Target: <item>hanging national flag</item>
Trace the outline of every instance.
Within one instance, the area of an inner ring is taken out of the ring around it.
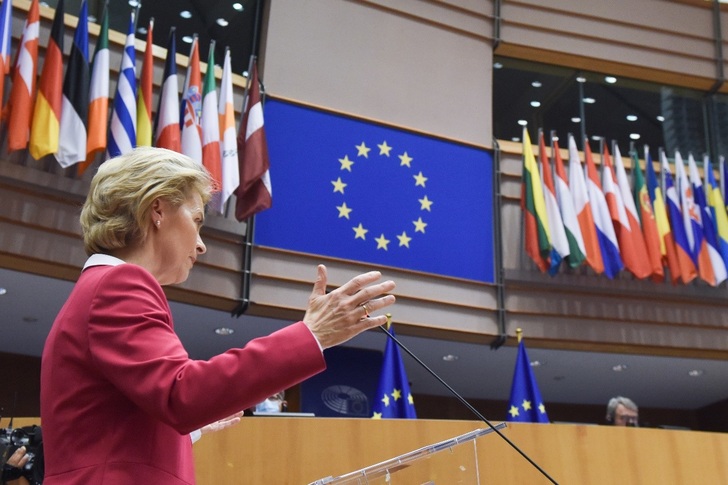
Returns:
[[[692,281],[697,275],[697,270],[692,257],[691,249],[687,234],[687,228],[685,227],[678,193],[671,174],[667,158],[664,152],[661,152],[661,163],[663,179],[663,183],[665,187],[665,200],[670,223],[675,243],[676,254],[682,280],[686,284]]]
[[[697,268],[698,266],[698,257],[702,241],[702,237],[701,224],[698,218],[700,217],[694,201],[692,188],[689,182],[685,171],[684,162],[679,151],[675,151],[675,183],[681,210],[683,224],[685,228],[690,256]]]
[[[523,153],[523,162],[521,200],[521,207],[524,218],[524,245],[527,253],[542,272],[546,272],[550,266],[549,261],[552,248],[547,211],[539,169],[536,163],[528,130],[524,126],[522,139]]]
[[[264,126],[263,108],[260,93],[257,68],[257,62],[253,61],[249,84],[243,110],[243,117],[237,139],[238,147],[239,169],[240,184],[235,193],[237,198],[235,214],[238,221],[242,221],[263,210],[270,208],[272,204],[272,191],[269,168],[269,158]]]
[[[3,0],[0,12],[0,106],[0,112],[4,105],[4,86],[5,78],[10,71],[11,59],[10,60],[11,48],[11,42],[12,28],[11,24],[12,18],[12,0]]]
[[[636,277],[640,279],[646,278],[652,273],[647,256],[647,252],[638,219],[635,206],[632,200],[629,184],[619,149],[615,142],[614,147],[614,164],[606,144],[603,148],[603,174],[604,192],[608,204],[624,265]]]
[[[202,95],[202,113],[201,118],[202,140],[202,163],[210,174],[214,182],[214,191],[219,192],[221,187],[222,179],[220,140],[220,131],[218,115],[218,103],[214,70],[215,66],[214,55],[215,43],[213,39],[210,45],[208,54],[207,69],[204,80]]]
[[[11,91],[8,103],[9,107],[9,115],[7,126],[8,151],[12,151],[26,148],[28,144],[31,120],[31,115],[35,93],[38,49],[39,21],[39,11],[38,0],[32,0],[16,57]]]
[[[211,203],[211,207],[220,213],[224,212],[226,202],[239,185],[239,177],[237,143],[235,128],[235,118],[233,96],[230,50],[226,47],[221,84],[221,89],[218,110],[221,146],[221,191],[214,194]]]
[[[569,187],[566,173],[561,156],[558,141],[554,138],[552,151],[554,158],[555,184],[557,199],[562,219],[564,224],[565,232],[569,245],[569,254],[567,261],[570,267],[575,268],[581,265],[586,257],[585,255],[586,251],[581,231],[574,206],[572,194]]]
[[[404,419],[416,419],[416,415],[413,398],[403,361],[397,345],[391,338],[387,338],[380,377],[375,400],[373,404],[373,419],[399,418]],[[395,336],[394,328],[389,325],[389,332]]]
[[[674,238],[670,224],[668,212],[662,190],[658,183],[652,159],[649,151],[649,147],[645,145],[645,169],[647,188],[651,203],[653,208],[660,241],[660,246],[663,262],[663,267],[666,266],[669,270],[672,283],[676,284],[682,273],[680,269]]]
[[[706,183],[706,199],[709,210],[716,227],[717,240],[718,248],[726,268],[728,268],[728,216],[723,198],[716,181],[709,160],[705,156],[704,168]]]
[[[59,146],[55,156],[60,165],[64,167],[86,160],[88,111],[89,107],[89,85],[90,77],[88,57],[88,10],[86,0],[82,2],[73,43],[64,80],[60,129]]]
[[[176,45],[175,28],[171,27],[170,31],[165,66],[155,122],[155,146],[181,152],[181,135],[179,123],[180,116],[179,97],[179,91],[176,68]]]
[[[584,243],[586,259],[587,264],[598,274],[604,273],[604,262],[602,256],[598,238],[593,214],[581,161],[579,156],[574,137],[569,133],[568,145],[569,149],[569,185],[573,198],[573,202]]]
[[[726,267],[719,250],[718,237],[715,223],[712,213],[709,209],[704,187],[692,154],[689,154],[688,160],[689,182],[692,187],[692,194],[696,211],[695,219],[699,225],[701,240],[698,256],[699,270],[700,277],[709,284],[713,286],[720,285],[726,278]],[[708,163],[706,170],[710,170]]]
[[[181,152],[202,165],[202,148],[200,119],[202,110],[202,89],[199,56],[198,38],[195,34],[191,47],[188,63],[188,67],[182,93],[180,118],[181,140]]]
[[[518,331],[518,349],[509,402],[509,408],[507,414],[506,421],[517,422],[549,423],[549,419],[547,415],[545,406],[530,364],[525,345],[522,340]]]
[[[633,207],[637,216],[638,224],[641,228],[653,280],[658,281],[662,280],[664,276],[661,247],[661,239],[659,233],[654,211],[645,180],[640,166],[640,162],[636,151],[631,151],[632,161],[634,185],[634,200],[625,196],[625,207],[628,207],[627,200],[630,200],[629,207],[630,213]],[[617,172],[619,175],[620,171],[618,168]],[[623,164],[621,171],[624,171]],[[620,180],[620,174],[617,179]]]
[[[153,75],[154,68],[153,47],[153,35],[154,19],[150,18],[147,29],[145,51],[139,83],[137,95],[137,146],[153,146],[152,115]]]
[[[96,154],[107,147],[107,134],[109,99],[109,76],[108,15],[108,5],[106,5],[103,13],[100,32],[96,44],[92,63],[89,96],[88,119],[88,135],[86,151],[86,160],[77,166],[77,174],[81,176],[93,161]]]
[[[136,147],[136,103],[135,36],[135,15],[133,11],[130,16],[130,21],[124,49],[122,56],[115,96],[113,102],[113,109],[110,122],[107,152],[109,158],[130,152]]]
[[[610,278],[615,278],[624,266],[620,254],[620,250],[608,206],[603,192],[590,147],[587,138],[584,141],[584,148],[587,171],[587,176],[586,183],[590,201],[592,205],[595,226],[604,265],[604,274]]]
[[[554,275],[557,273],[562,260],[569,256],[569,245],[563,223],[556,196],[555,184],[554,184],[551,166],[546,150],[543,131],[539,129],[539,156],[543,186],[543,193],[548,221],[549,237],[552,244],[552,248],[550,255],[549,274]]]
[[[64,28],[64,2],[60,0],[56,7],[49,40],[46,50],[35,103],[31,128],[29,150],[32,158],[39,159],[58,150],[63,90],[63,50]]]

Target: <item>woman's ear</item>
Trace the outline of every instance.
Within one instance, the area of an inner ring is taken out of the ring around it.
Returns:
[[[150,213],[151,221],[154,226],[159,227],[164,216],[164,205],[161,199],[159,197],[153,201]]]

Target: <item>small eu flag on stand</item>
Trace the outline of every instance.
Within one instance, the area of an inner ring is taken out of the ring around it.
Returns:
[[[549,421],[543,401],[530,365],[525,346],[521,338],[521,328],[517,329],[518,345],[518,350],[515,369],[513,378],[508,411],[506,420],[513,422],[529,422],[548,423]]]
[[[399,349],[394,341],[388,337],[384,353],[381,373],[376,397],[373,406],[373,419],[392,418],[417,419],[409,383]],[[391,325],[391,315],[388,314],[388,329],[393,336],[395,331]]]

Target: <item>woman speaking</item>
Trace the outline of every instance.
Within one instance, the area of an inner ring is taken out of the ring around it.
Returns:
[[[320,264],[303,320],[205,361],[190,359],[175,332],[170,310],[162,286],[184,282],[198,257],[207,250],[200,236],[212,182],[205,169],[184,155],[163,149],[144,147],[103,163],[94,177],[80,216],[85,249],[89,257],[74,288],[52,326],[41,358],[41,413],[45,454],[45,485],[194,484],[195,478],[190,433],[247,408],[326,369],[322,350],[340,344],[368,329],[384,324],[387,317],[369,314],[395,303],[393,281],[379,282],[381,275],[376,271],[359,275],[327,294],[327,269]]]

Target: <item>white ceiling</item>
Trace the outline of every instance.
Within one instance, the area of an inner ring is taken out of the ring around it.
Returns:
[[[682,409],[696,409],[728,398],[728,361],[657,357],[528,348],[529,359],[540,361],[544,364],[533,369],[545,403],[567,403],[605,405],[611,396],[626,395],[644,407]],[[516,355],[515,347],[503,347],[492,351],[488,345],[467,344],[399,335],[398,339],[453,388],[467,399],[508,400]],[[73,283],[0,268],[0,286],[7,291],[0,298],[0,352],[39,356],[53,320],[71,289]],[[176,330],[191,356],[198,359],[205,359],[282,327],[289,322],[246,316],[235,318],[228,313],[172,302]],[[413,394],[450,395],[447,390],[403,351],[403,357]],[[383,351],[387,336],[380,331],[370,331],[348,342],[347,346]],[[234,329],[234,335],[218,336],[214,330],[222,326]],[[704,373],[698,377],[690,377],[687,372],[700,368]],[[626,371],[614,372],[611,367],[620,364],[627,365]],[[448,354],[459,356],[457,360],[447,363],[442,357]]]

